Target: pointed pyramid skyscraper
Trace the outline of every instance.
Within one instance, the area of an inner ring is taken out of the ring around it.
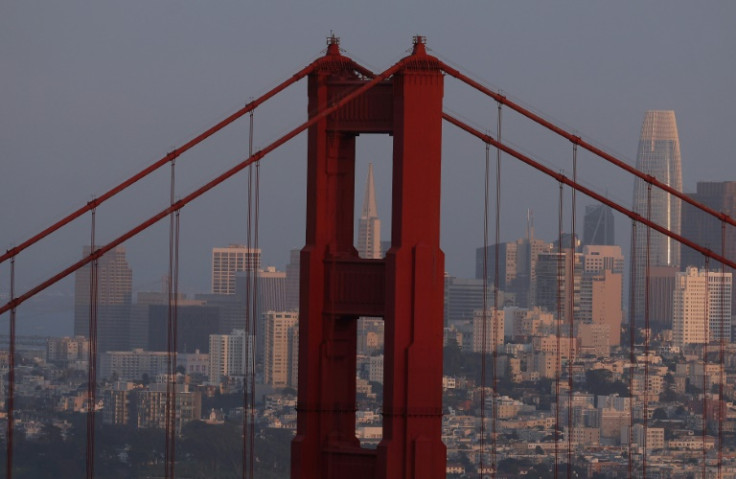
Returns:
[[[357,247],[360,257],[371,259],[377,259],[381,258],[380,232],[380,222],[377,211],[372,163],[369,163],[368,174],[359,226]]]

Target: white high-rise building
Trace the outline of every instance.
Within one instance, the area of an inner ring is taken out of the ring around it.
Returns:
[[[608,245],[586,245],[583,249],[583,256],[584,270],[582,276],[579,313],[576,318],[587,323],[603,325],[607,327],[606,338],[610,346],[618,346],[620,342],[620,332],[623,314],[622,309],[622,303],[623,285],[622,276],[624,261],[620,246]]]
[[[369,163],[368,175],[360,219],[359,224],[357,250],[361,258],[378,259],[382,258],[381,243],[381,225],[377,211],[372,163]]]
[[[718,342],[722,339],[727,342],[731,342],[732,326],[732,278],[733,274],[731,272],[723,273],[719,271],[708,271],[708,292],[710,309],[709,318],[710,342]]]
[[[610,270],[614,273],[622,274],[624,267],[624,259],[620,246],[610,245],[587,245],[583,247],[584,263],[584,272],[600,272],[606,269]]]
[[[705,276],[698,274],[697,268],[691,267],[685,272],[676,274],[675,287],[673,298],[673,340],[676,345],[681,347],[690,344],[705,344],[709,336],[708,321],[707,281]]]
[[[678,133],[674,111],[647,111],[642,126],[637,155],[636,168],[678,191],[682,191],[681,157]],[[644,317],[644,305],[647,251],[649,255],[649,267],[671,266],[679,268],[680,256],[680,244],[672,238],[652,230],[647,242],[647,228],[643,225],[637,225],[633,238],[631,253],[631,274],[634,315],[638,320]],[[633,211],[676,234],[681,233],[681,200],[655,187],[650,190],[646,181],[636,178],[634,188]],[[658,312],[654,311],[653,315],[658,316]]]
[[[256,271],[260,268],[261,250],[253,248],[248,248],[242,245],[231,245],[227,247],[217,247],[212,249],[212,294],[235,294],[236,290],[236,285],[235,276],[237,272],[248,271]]]
[[[293,329],[298,327],[298,312],[269,311],[264,313],[266,330],[265,335],[264,368],[264,377],[265,383],[277,387],[297,386],[292,382],[294,375],[292,369],[296,362],[292,360],[298,352],[298,348],[294,341]]]
[[[730,340],[731,322],[731,302],[732,274],[701,270],[694,267],[688,267],[686,271],[676,274],[673,304],[673,338],[676,345],[681,346],[689,344],[702,344],[723,339]]]
[[[489,309],[484,316],[482,309],[475,312],[472,323],[473,327],[472,352],[477,352],[491,352],[494,346],[503,346],[504,342],[504,332],[505,314],[503,310],[498,310],[494,312]],[[483,339],[483,334],[484,318],[485,320],[485,345]]]
[[[246,367],[246,335],[244,330],[234,330],[229,334],[220,334],[210,335],[209,340],[209,382],[212,384],[219,384],[223,376],[244,376]]]

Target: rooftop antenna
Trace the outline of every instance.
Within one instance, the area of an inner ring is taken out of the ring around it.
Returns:
[[[330,30],[330,34],[326,39],[326,43],[328,46],[331,45],[339,45],[340,41],[340,38],[335,35],[333,30]]]

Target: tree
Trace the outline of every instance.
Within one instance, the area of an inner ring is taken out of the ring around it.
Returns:
[[[586,379],[586,388],[591,394],[598,395],[606,395],[617,394],[625,396],[629,395],[628,387],[622,381],[613,381],[613,373],[606,369],[594,369],[586,371],[585,375]]]
[[[656,420],[664,420],[668,418],[667,411],[663,408],[657,408],[653,413],[652,417]]]
[[[448,338],[447,344],[443,351],[443,366],[444,374],[451,376],[455,376],[459,375],[464,363],[463,354],[455,338]]]

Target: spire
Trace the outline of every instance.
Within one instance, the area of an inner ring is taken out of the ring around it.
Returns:
[[[361,258],[377,259],[382,257],[380,241],[381,230],[377,211],[375,193],[373,171],[372,163],[369,163],[368,173],[364,198],[358,231],[358,239],[357,250]]]
[[[527,209],[527,238],[530,243],[534,238],[534,223],[533,212],[531,209]]]
[[[363,204],[362,208],[361,219],[374,218],[378,216],[376,204],[375,192],[372,163],[369,163],[368,174]]]

